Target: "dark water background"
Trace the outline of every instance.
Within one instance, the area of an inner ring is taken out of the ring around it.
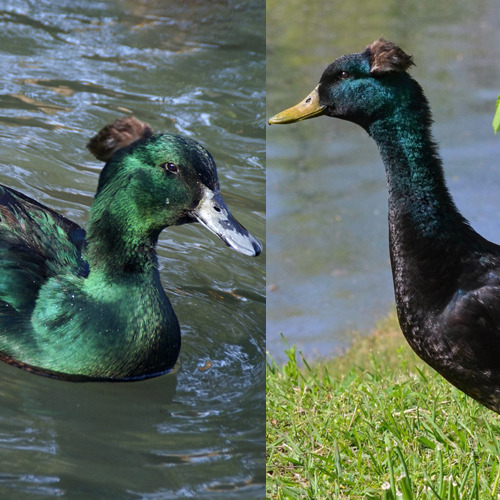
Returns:
[[[394,300],[388,250],[387,195],[384,170],[376,145],[360,127],[343,121],[322,117],[292,125],[268,127],[267,136],[268,268],[267,321],[267,348],[276,359],[284,360],[280,331],[309,358],[333,356],[350,343],[353,331],[367,332],[392,309]],[[481,235],[500,243],[500,135],[494,136],[491,125],[497,96],[500,92],[500,4],[494,0],[464,1],[396,0],[311,2],[267,0],[267,117],[301,100],[315,87],[325,67],[340,55],[359,51],[382,35],[414,56],[416,66],[410,72],[422,85],[430,102],[435,121],[434,136],[440,144],[449,186],[459,208]]]
[[[85,226],[101,166],[86,150],[85,144],[103,125],[131,112],[159,130],[183,134],[201,142],[215,157],[224,198],[238,220],[264,243],[265,231],[265,3],[258,1],[84,1],[0,1],[0,182],[16,188]],[[178,373],[143,382],[123,384],[78,384],[48,380],[0,363],[0,498],[135,498],[160,499],[177,498],[250,499],[264,497],[264,450],[265,256],[254,259],[233,252],[198,224],[165,230],[158,245],[162,280],[182,325],[183,343]],[[209,359],[213,366],[207,371],[198,370]]]

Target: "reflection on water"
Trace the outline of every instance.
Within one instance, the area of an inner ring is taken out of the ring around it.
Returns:
[[[159,130],[187,135],[203,144],[215,157],[224,198],[237,219],[263,242],[265,221],[264,130],[265,72],[264,3],[243,0],[236,3],[195,1],[171,2],[149,1],[65,1],[59,2],[3,2],[0,8],[1,85],[0,100],[0,183],[10,185],[85,226],[101,166],[85,149],[86,142],[101,126],[124,114],[133,113]],[[177,372],[157,379],[127,384],[73,384],[45,379],[0,363],[2,407],[0,411],[0,496],[7,498],[35,495],[92,498],[258,498],[264,496],[264,366],[265,332],[264,257],[253,259],[234,253],[198,224],[164,230],[159,243],[159,261],[162,280],[182,326],[183,344]]]
[[[295,344],[309,357],[332,355],[349,344],[352,330],[367,331],[391,309],[394,301],[387,240],[387,195],[383,167],[376,146],[363,130],[353,124],[323,117],[293,125],[268,127],[267,136],[268,263],[267,326],[267,348],[275,358],[282,360],[284,347],[279,334],[283,333],[290,344]],[[417,66],[410,71],[422,85],[430,101],[436,123],[434,134],[440,144],[450,188],[460,209],[480,233],[495,241],[500,241],[497,215],[500,186],[500,170],[498,166],[499,139],[492,134],[491,123],[495,101],[500,89],[500,64],[496,50],[500,37],[498,27],[500,12],[496,2],[486,0],[476,3],[415,1],[403,2],[309,2],[268,0],[267,117],[303,99],[317,83],[325,67],[339,55],[359,51],[381,35],[397,43],[414,56]]]

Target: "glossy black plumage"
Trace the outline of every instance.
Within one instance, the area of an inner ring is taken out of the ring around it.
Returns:
[[[398,318],[405,337],[418,355],[454,385],[489,408],[500,413],[500,247],[486,240],[473,230],[455,206],[446,186],[441,161],[431,135],[431,115],[428,103],[421,86],[406,73],[414,61],[396,45],[380,38],[361,52],[342,57],[333,62],[324,72],[317,87],[301,103],[271,118],[270,123],[289,123],[321,115],[325,115],[351,121],[362,126],[377,143],[385,166],[389,193],[389,227],[390,251]]]

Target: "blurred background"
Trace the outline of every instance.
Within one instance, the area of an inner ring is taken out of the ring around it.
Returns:
[[[283,360],[285,345],[280,334],[304,353],[307,359],[333,357],[348,346],[355,332],[366,333],[393,309],[394,300],[388,250],[387,197],[384,169],[375,143],[360,127],[347,122],[322,117],[292,125],[267,127],[267,163],[268,257],[267,266],[267,349],[276,360]],[[297,0],[267,0],[267,117],[299,102],[316,86],[325,67],[340,55],[359,51],[382,35],[414,56],[415,65],[410,72],[421,84],[430,102],[435,122],[434,137],[440,145],[449,187],[459,208],[481,235],[500,243],[499,207],[500,179],[500,137],[494,135],[491,127],[497,96],[500,92],[500,60],[497,49],[500,44],[500,7],[496,1],[460,2],[422,0],[302,2]]]

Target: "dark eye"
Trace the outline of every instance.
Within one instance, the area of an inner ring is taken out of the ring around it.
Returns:
[[[163,169],[164,168],[168,171],[172,173],[177,173],[178,171],[178,167],[176,164],[169,162],[162,164]]]
[[[341,71],[340,76],[341,79],[346,79],[351,75],[346,71]]]

